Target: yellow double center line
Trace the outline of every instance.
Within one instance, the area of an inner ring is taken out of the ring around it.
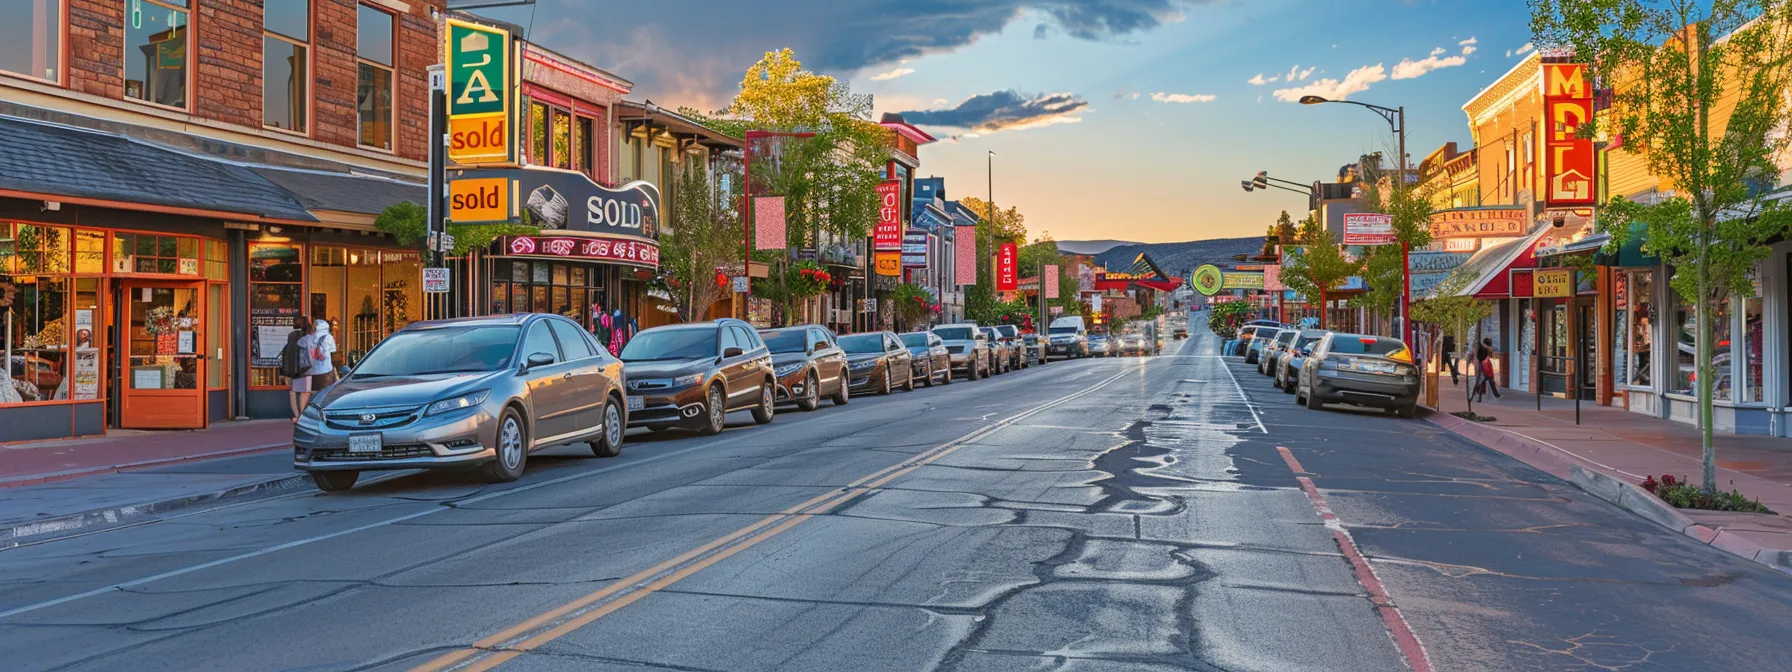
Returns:
[[[470,647],[450,652],[414,668],[412,672],[475,672],[488,670],[574,631],[697,572],[775,536],[816,515],[825,514],[904,475],[945,456],[962,447],[1035,414],[1093,392],[1133,372],[1127,370],[1080,390],[997,422],[819,496],[774,514],[610,585],[474,642]]]

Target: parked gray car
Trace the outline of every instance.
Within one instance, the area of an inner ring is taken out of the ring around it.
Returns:
[[[910,351],[915,375],[920,376],[926,386],[931,387],[937,379],[943,384],[949,384],[951,380],[951,363],[949,351],[944,342],[939,336],[929,331],[902,333],[899,338]]]
[[[966,323],[935,326],[931,331],[942,339],[947,346],[952,372],[962,372],[968,380],[974,380],[990,375],[992,362],[989,339],[975,324]]]
[[[340,491],[352,487],[361,471],[478,466],[487,481],[513,481],[522,475],[528,454],[535,449],[585,441],[598,457],[612,457],[620,453],[627,416],[621,364],[573,321],[556,315],[518,314],[412,323],[379,343],[341,380],[313,398],[293,428],[294,468],[307,472],[322,491]]]
[[[1303,359],[1296,383],[1295,401],[1317,411],[1328,403],[1343,403],[1380,408],[1406,418],[1414,418],[1419,387],[1418,372],[1405,345],[1397,339],[1372,335],[1330,333],[1321,339]]]

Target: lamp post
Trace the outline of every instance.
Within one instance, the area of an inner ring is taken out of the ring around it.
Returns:
[[[1396,189],[1407,189],[1408,160],[1406,150],[1406,125],[1403,107],[1391,108],[1347,100],[1332,100],[1313,95],[1300,97],[1299,102],[1304,105],[1332,103],[1342,103],[1356,105],[1370,110],[1388,122],[1397,139],[1397,150],[1399,154],[1399,176]],[[1402,240],[1402,273],[1403,287],[1400,306],[1400,336],[1408,351],[1412,349],[1412,331],[1409,313],[1410,295],[1410,246]]]
[[[1318,182],[1308,185],[1270,177],[1267,171],[1259,171],[1256,175],[1249,179],[1241,181],[1241,186],[1247,193],[1259,190],[1266,190],[1272,187],[1308,196],[1309,208],[1313,207],[1318,187]],[[1286,308],[1282,301],[1282,296],[1279,291],[1276,298],[1278,309],[1278,317],[1281,321],[1286,322]],[[1323,326],[1324,300],[1324,288],[1321,288],[1320,305],[1322,326]]]

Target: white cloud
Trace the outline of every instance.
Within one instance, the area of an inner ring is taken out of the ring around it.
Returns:
[[[1471,37],[1456,43],[1460,46],[1465,46],[1478,44],[1478,41],[1476,37],[1471,36]]]
[[[945,98],[938,98],[933,101],[933,105],[940,106],[947,105],[951,102]]]
[[[1278,81],[1280,76],[1265,78],[1263,74],[1259,73],[1247,81],[1247,83],[1258,86],[1266,85],[1266,84]]]
[[[870,77],[870,81],[884,81],[893,80],[915,72],[913,68],[899,67],[890,71],[874,75]]]
[[[1264,96],[1258,95],[1256,101],[1257,102],[1262,102]]]
[[[1310,67],[1299,72],[1298,79],[1303,81],[1309,78],[1315,71],[1317,67]]]
[[[1334,100],[1342,100],[1353,94],[1367,90],[1373,84],[1387,79],[1387,72],[1382,63],[1370,66],[1364,66],[1353,70],[1342,79],[1323,78],[1301,87],[1274,90],[1273,94],[1277,99],[1287,102],[1297,102],[1302,96],[1315,95]]]
[[[1417,78],[1435,70],[1464,65],[1467,60],[1461,56],[1453,56],[1441,59],[1436,56],[1430,56],[1423,60],[1415,61],[1408,59],[1404,59],[1394,67],[1391,78],[1395,80],[1401,80]]]
[[[1131,99],[1136,100],[1142,95],[1138,92],[1133,92],[1131,95]]]
[[[1437,47],[1430,52],[1430,56],[1436,56],[1444,54],[1447,50],[1442,47]]]
[[[1166,103],[1203,103],[1215,101],[1217,96],[1210,94],[1170,94],[1163,92],[1155,92],[1151,97],[1154,101]]]
[[[1508,52],[1508,57],[1519,55],[1523,55],[1533,50],[1535,45],[1531,42],[1527,42],[1516,49]]]
[[[1297,80],[1299,73],[1299,66],[1297,65],[1292,66],[1289,72],[1281,78],[1289,83]]]

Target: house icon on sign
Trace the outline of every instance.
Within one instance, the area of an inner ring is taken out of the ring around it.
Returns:
[[[478,32],[472,32],[461,39],[460,46],[460,51],[477,53],[485,51],[489,49],[489,39],[484,33]]]
[[[1551,193],[1554,198],[1568,200],[1584,200],[1590,197],[1590,178],[1576,170],[1570,170],[1554,177],[1551,187]]]

